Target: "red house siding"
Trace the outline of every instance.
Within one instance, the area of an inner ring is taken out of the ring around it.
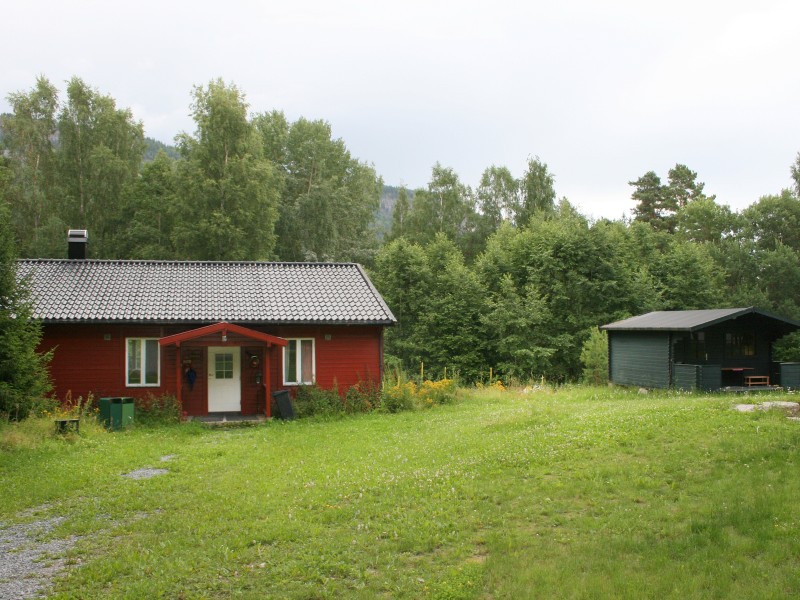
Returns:
[[[158,386],[130,387],[126,385],[125,372],[126,337],[159,338],[192,329],[196,326],[162,326],[103,324],[45,324],[40,351],[54,350],[50,371],[57,396],[62,399],[69,393],[75,398],[92,393],[95,397],[120,396],[142,397],[150,394],[176,393],[177,353],[175,346],[162,348],[160,358],[160,380]],[[369,380],[378,384],[381,374],[382,348],[382,328],[378,326],[315,326],[250,327],[255,330],[285,338],[311,338],[315,339],[316,383],[329,390],[335,384],[341,393],[360,381]],[[268,360],[270,391],[294,386],[283,386],[282,349],[276,346],[267,348],[262,344],[243,342],[239,350],[241,354],[241,413],[246,414],[263,413],[265,409],[265,391],[256,378],[262,368],[252,366],[250,358],[256,356],[260,364],[265,360],[264,353],[269,352]],[[190,365],[197,375],[191,390],[186,379],[182,380],[182,401],[184,409],[190,415],[208,414],[208,379],[207,348],[188,341],[180,347],[181,373]]]
[[[160,385],[156,387],[125,387],[125,341],[127,337],[160,337],[166,334],[164,327],[136,327],[116,325],[59,324],[55,325],[45,325],[40,350],[45,351],[53,350],[53,358],[50,365],[50,372],[57,396],[63,399],[69,391],[74,398],[92,393],[95,397],[114,396],[141,396],[147,393],[160,394],[165,392],[168,386],[174,389],[175,356],[168,362],[162,352]]]
[[[341,393],[361,381],[379,382],[381,374],[382,348],[381,327],[322,327],[309,328],[289,327],[276,329],[275,335],[285,338],[315,338],[316,370],[316,384],[326,389],[332,389],[335,383]],[[283,385],[283,374],[280,368],[282,361],[281,353],[278,351],[277,361],[276,380],[280,387],[291,387]]]

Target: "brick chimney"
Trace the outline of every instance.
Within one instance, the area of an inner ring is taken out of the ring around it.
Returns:
[[[70,229],[68,232],[68,259],[86,259],[87,255],[88,234],[88,230]]]

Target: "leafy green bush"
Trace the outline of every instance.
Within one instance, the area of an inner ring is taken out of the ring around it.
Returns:
[[[783,337],[776,342],[773,347],[773,354],[774,360],[782,362],[800,362],[800,332],[793,332]]]
[[[134,418],[134,422],[149,425],[176,423],[181,420],[182,412],[182,406],[175,396],[170,394],[165,394],[158,396],[152,394],[148,394],[142,397],[134,398],[134,405],[135,409]]]
[[[590,333],[589,337],[583,345],[581,353],[581,361],[583,365],[583,378],[586,383],[597,385],[604,385],[608,383],[608,340],[607,333],[597,328],[593,328]]]
[[[376,408],[380,405],[380,390],[372,381],[362,381],[349,388],[344,399],[344,411],[348,413],[359,413],[368,412]]]
[[[298,417],[307,417],[317,415],[331,415],[343,412],[343,403],[337,391],[333,390],[326,390],[314,384],[315,385],[308,385],[298,386],[294,401],[296,412]]]
[[[373,382],[363,381],[349,388],[343,397],[335,390],[326,390],[314,385],[302,386],[298,387],[294,401],[295,411],[298,417],[306,417],[318,415],[333,415],[362,413],[378,410],[394,413],[437,404],[446,404],[455,401],[458,387],[454,379],[445,379],[435,382],[427,380],[418,386],[412,381],[408,381],[398,378],[395,384],[386,384],[381,391]]]

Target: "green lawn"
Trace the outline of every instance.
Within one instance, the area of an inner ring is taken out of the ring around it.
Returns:
[[[800,425],[777,413],[740,414],[731,410],[735,397],[625,392],[607,389],[567,388],[554,393],[470,392],[458,404],[396,415],[372,414],[331,421],[273,422],[256,427],[221,430],[188,425],[110,433],[89,429],[77,439],[51,440],[34,449],[5,451],[0,457],[0,521],[15,522],[55,515],[68,517],[54,532],[56,537],[81,536],[69,555],[74,566],[57,581],[54,597],[243,598],[783,598],[800,596],[800,469]],[[120,475],[147,466],[169,469],[168,475],[133,481]]]

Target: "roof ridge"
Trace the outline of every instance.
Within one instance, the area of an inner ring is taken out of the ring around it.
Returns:
[[[723,308],[653,311],[643,314],[630,317],[601,326],[603,330],[616,330],[665,331],[669,330],[678,331],[694,331],[747,315],[756,314],[794,326],[800,327],[800,322],[764,310],[751,305],[750,307],[731,307]]]
[[[235,265],[235,264],[258,265],[313,266],[317,267],[332,266],[361,266],[353,262],[319,262],[297,261],[283,261],[231,260],[225,261],[203,260],[157,259],[94,259],[42,258],[19,258],[16,262],[37,263],[44,263],[48,262],[57,263],[94,264],[100,263],[105,264],[201,264]]]

